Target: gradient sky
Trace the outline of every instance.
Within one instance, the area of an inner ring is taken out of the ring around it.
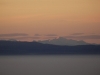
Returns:
[[[23,40],[21,39],[28,40],[33,40],[34,38],[36,39],[51,38],[59,36],[63,36],[68,38],[71,39],[83,40],[87,42],[96,43],[100,43],[100,0],[0,0],[0,39],[16,39]],[[39,35],[36,35],[37,34]],[[54,36],[55,35],[57,36]]]

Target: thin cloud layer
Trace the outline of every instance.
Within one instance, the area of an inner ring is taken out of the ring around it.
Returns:
[[[4,38],[0,38],[0,40],[7,40],[14,41],[12,39],[23,41],[22,40],[28,41],[31,40],[40,40],[42,38],[40,37],[29,37],[25,36],[27,37],[21,36],[23,37],[12,37],[14,38],[8,37]]]
[[[72,33],[74,34],[70,34],[73,35],[83,35],[85,33]]]
[[[43,35],[37,34],[33,35],[36,36],[41,36]]]
[[[38,37],[34,36],[35,37],[18,37],[15,39],[40,39],[42,37]]]
[[[28,34],[24,33],[13,33],[9,34],[0,34],[0,37],[11,37],[22,36],[28,36]]]
[[[53,34],[47,34],[44,36],[57,36],[59,35]]]
[[[54,39],[58,37],[56,37],[43,37],[43,39]]]
[[[100,35],[86,35],[82,36],[66,36],[66,38],[79,39],[100,39]]]

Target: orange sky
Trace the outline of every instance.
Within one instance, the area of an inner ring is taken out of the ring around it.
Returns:
[[[0,31],[1,39],[6,38],[9,36],[4,36],[3,38],[2,34],[23,33],[28,34],[28,37],[32,37],[36,34],[40,34],[43,38],[43,35],[51,34],[55,34],[59,36],[69,36],[74,33],[85,33],[83,34],[84,36],[89,35],[99,35],[94,37],[96,37],[95,39],[83,38],[73,38],[71,39],[84,40],[88,42],[91,42],[100,43],[100,35],[99,37],[100,31],[100,0],[0,0]],[[28,38],[24,40],[30,40],[30,38]],[[14,38],[15,37],[8,37],[10,38]],[[79,35],[77,36],[81,36],[83,35]],[[75,36],[77,35],[72,35]],[[32,38],[31,40],[33,40]]]

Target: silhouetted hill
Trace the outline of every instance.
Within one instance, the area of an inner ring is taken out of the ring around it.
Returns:
[[[86,45],[90,44],[83,41],[71,40],[73,39],[67,39],[63,37],[60,37],[55,39],[49,40],[47,40],[37,41],[44,44],[48,44],[59,45],[66,45],[71,46],[82,45]]]
[[[100,45],[87,45],[73,46],[60,46],[56,45],[44,44],[36,42],[25,42],[11,41],[0,41],[0,55],[22,55],[37,54],[100,54]]]

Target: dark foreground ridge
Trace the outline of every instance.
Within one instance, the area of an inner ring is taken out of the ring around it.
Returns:
[[[47,54],[46,55],[52,54],[50,55],[55,54],[55,55],[58,54],[63,54],[61,55],[67,54],[65,55],[70,54],[96,54],[94,55],[99,54],[100,54],[100,45],[86,45],[72,46],[60,46],[56,45],[44,44],[36,42],[25,42],[11,41],[0,41],[0,55],[36,55],[34,54],[40,55],[38,54],[43,55]]]

